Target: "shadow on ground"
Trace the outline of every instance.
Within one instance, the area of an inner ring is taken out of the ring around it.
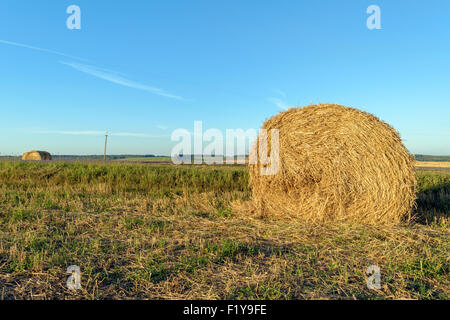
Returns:
[[[432,187],[421,190],[417,193],[417,207],[415,211],[415,217],[419,223],[427,223],[435,221],[449,220],[450,216],[450,183],[446,182],[443,182]]]

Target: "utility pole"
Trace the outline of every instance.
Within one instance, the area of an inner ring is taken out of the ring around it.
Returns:
[[[104,160],[106,163],[106,154],[107,144],[108,134],[105,134],[105,139],[104,154]]]

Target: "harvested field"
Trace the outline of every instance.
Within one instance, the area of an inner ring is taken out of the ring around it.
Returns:
[[[243,212],[240,203],[250,200],[251,192],[248,186],[248,170],[242,166],[190,166],[122,164],[64,163],[27,163],[2,161],[0,167],[0,298],[6,299],[312,299],[449,299],[450,287],[448,262],[450,195],[450,172],[417,171],[418,187],[418,204],[416,222],[394,226],[374,227],[366,224],[345,222],[310,226],[297,221],[287,221],[251,217]],[[368,265],[380,265],[382,276],[382,289],[368,290],[364,273]],[[82,289],[75,292],[68,290],[65,284],[68,276],[66,270],[69,265],[80,265]]]

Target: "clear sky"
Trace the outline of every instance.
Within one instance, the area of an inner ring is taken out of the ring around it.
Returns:
[[[1,0],[0,8],[0,155],[19,154],[34,149],[47,150],[54,154],[101,154],[103,150],[103,132],[110,132],[109,154],[169,154],[175,142],[169,141],[172,131],[181,127],[193,132],[194,120],[203,120],[203,128],[234,129],[258,129],[266,119],[289,106],[302,106],[311,103],[336,103],[355,107],[373,113],[396,128],[412,153],[450,155],[450,0],[368,1],[299,1],[223,0],[191,1],[85,0],[57,1]],[[66,25],[68,6],[74,4],[81,8],[81,30],[69,30]],[[381,10],[381,29],[369,30],[366,25],[368,5],[377,4]]]

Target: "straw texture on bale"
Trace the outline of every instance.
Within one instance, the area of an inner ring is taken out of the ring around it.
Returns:
[[[261,175],[261,168],[272,164],[262,164],[259,158],[259,136],[252,148],[251,155],[259,160],[250,165],[250,182],[254,204],[259,214],[280,216],[312,222],[337,221],[350,221],[381,224],[395,224],[409,217],[415,202],[415,187],[414,160],[402,143],[397,131],[371,114],[353,108],[332,104],[322,104],[296,108],[292,108],[276,115],[265,122],[262,128],[267,130],[267,152],[270,156],[271,138],[270,129],[279,129],[279,168],[275,175]]]
[[[52,160],[51,154],[45,151],[31,151],[24,154],[23,153],[22,160],[30,160],[37,161],[48,160]]]

